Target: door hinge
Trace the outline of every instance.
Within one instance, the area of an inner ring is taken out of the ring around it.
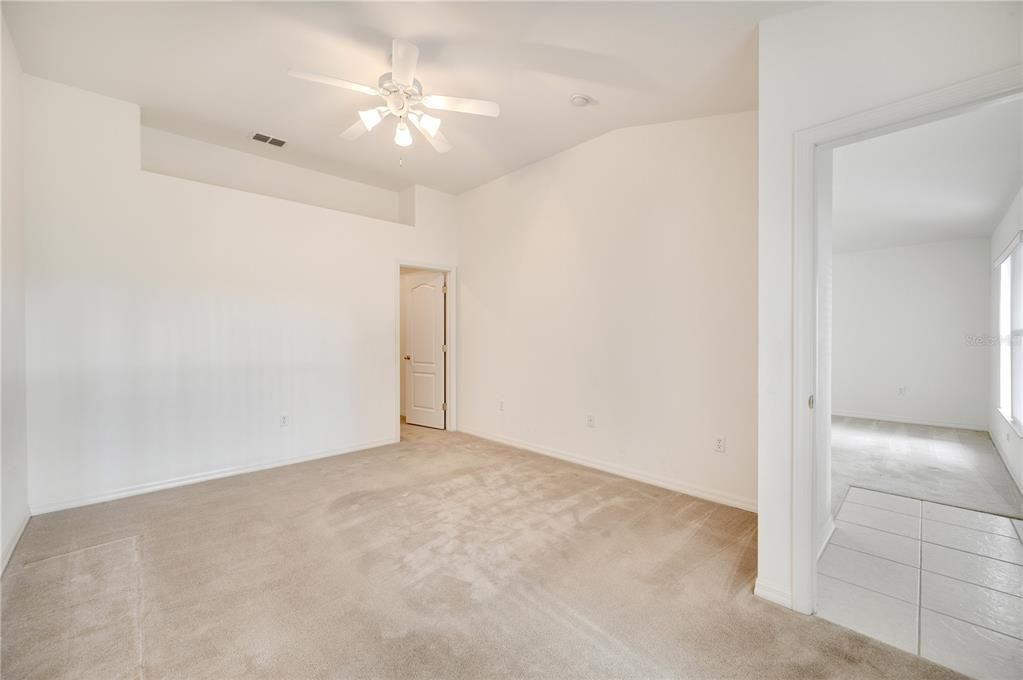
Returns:
[[[447,409],[447,405],[446,402],[444,403],[442,403],[442,411],[445,411],[445,413]]]
[[[442,288],[442,292],[445,294],[449,293],[448,292],[448,287],[445,283]]]
[[[442,352],[445,353],[448,351],[448,348],[446,344],[443,344],[442,347]]]
[[[815,405],[815,395],[811,394],[808,399],[808,408],[813,409]]]

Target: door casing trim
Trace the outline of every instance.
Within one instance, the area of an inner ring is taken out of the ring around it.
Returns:
[[[445,274],[445,283],[447,290],[445,297],[445,343],[447,347],[445,358],[445,399],[447,406],[445,417],[445,431],[457,431],[457,325],[456,320],[457,266],[451,265],[402,260],[397,260],[395,266],[394,282],[395,292],[395,342],[393,354],[397,359],[397,368],[395,376],[395,391],[396,397],[394,407],[395,425],[394,435],[395,441],[400,441],[400,418],[402,394],[401,384],[401,268],[410,268],[440,272]]]

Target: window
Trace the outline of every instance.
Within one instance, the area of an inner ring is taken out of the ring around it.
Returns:
[[[1003,415],[1010,419],[1012,414],[1011,363],[1011,272],[1012,256],[1005,258],[999,266],[999,302],[998,313],[999,359],[998,369],[999,383],[999,398],[998,405]]]
[[[998,367],[998,408],[1005,418],[1011,422],[1018,431],[1023,427],[1023,245],[1018,234],[1006,251],[1004,258],[997,265],[998,287],[998,340],[999,344]]]

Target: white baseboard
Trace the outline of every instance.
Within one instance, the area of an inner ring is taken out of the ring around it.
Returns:
[[[792,597],[790,591],[767,584],[758,578],[755,583],[754,595],[768,601],[790,609],[792,608]]]
[[[19,523],[18,528],[11,540],[7,544],[3,546],[2,563],[0,567],[0,574],[5,569],[31,517],[31,514],[28,508],[25,508],[25,512]]]
[[[822,540],[817,552],[816,558],[819,560],[824,550],[827,546],[836,528],[833,516],[828,515],[827,524],[825,528],[823,540]]]
[[[344,449],[297,456],[268,462],[224,468],[155,482],[150,482],[68,500],[57,501],[30,506],[30,512],[33,516],[72,508],[84,506],[196,483],[299,463],[317,459],[346,454],[395,443],[400,440],[392,437],[384,440],[359,444]]]
[[[991,440],[1003,463],[1011,478],[1021,493],[1023,493],[1023,482],[1014,471],[1008,455],[1004,448],[1004,445],[995,434],[988,430],[987,434]],[[1014,433],[1009,436],[1017,437]]]
[[[871,413],[862,413],[846,411],[832,410],[832,417],[848,417],[869,420],[874,420],[915,425],[961,429],[977,431],[986,431],[988,427],[987,422],[981,425],[946,421],[940,422],[932,420],[908,418],[900,416]]]
[[[510,446],[573,463],[670,490],[756,513],[756,501],[693,486],[674,480],[641,472],[621,466],[604,462],[509,438],[461,427],[461,432]]]

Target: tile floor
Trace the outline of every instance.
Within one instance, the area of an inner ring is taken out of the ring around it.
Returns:
[[[836,516],[835,529],[818,562],[818,616],[982,680],[1023,678],[1023,521],[851,486]]]

